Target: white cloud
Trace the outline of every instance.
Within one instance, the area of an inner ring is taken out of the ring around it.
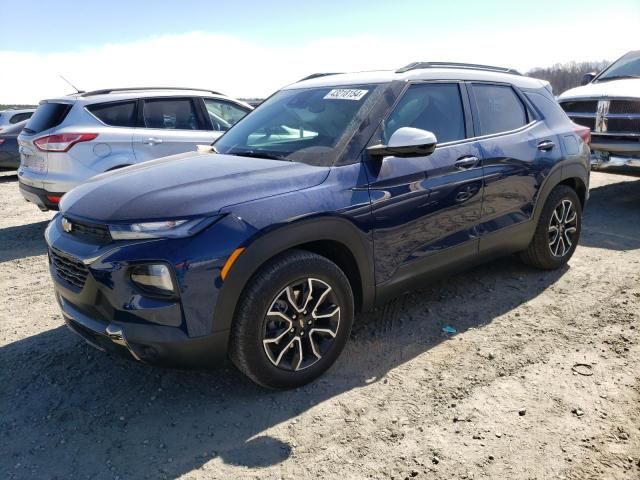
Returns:
[[[640,14],[614,14],[607,15],[606,25],[615,25],[615,30],[607,30],[608,34],[597,34],[594,25],[602,25],[603,19],[595,16],[570,19],[553,19],[545,25],[507,25],[500,29],[490,28],[463,29],[438,27],[431,30],[428,21],[422,34],[400,37],[395,34],[363,35],[301,43],[294,38],[278,46],[269,46],[235,37],[201,32],[161,36],[126,44],[109,44],[95,48],[46,54],[0,51],[0,65],[11,65],[11,75],[0,77],[0,103],[34,103],[42,99],[72,92],[71,88],[58,78],[59,73],[83,90],[128,86],[188,86],[215,89],[236,97],[266,96],[282,86],[314,72],[325,71],[347,71],[396,68],[415,60],[449,60],[510,66],[524,71],[537,66],[547,66],[557,62],[612,59],[638,46],[637,27],[640,22]]]

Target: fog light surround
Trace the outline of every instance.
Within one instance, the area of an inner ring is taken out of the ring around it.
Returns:
[[[146,264],[137,265],[131,269],[130,277],[132,282],[141,289],[149,293],[157,295],[170,296],[176,295],[176,288],[170,268],[166,265],[161,263],[157,264],[150,263]]]

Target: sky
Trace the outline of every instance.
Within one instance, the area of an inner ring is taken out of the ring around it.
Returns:
[[[523,71],[569,61],[614,60],[628,51],[640,49],[640,0],[559,0],[513,1],[495,0],[473,1],[386,0],[260,1],[151,1],[119,0],[83,2],[65,0],[20,2],[0,0],[0,103],[29,103],[74,92],[59,76],[61,75],[82,90],[116,87],[163,86],[208,88],[236,97],[265,97],[281,87],[315,72],[395,69],[414,61],[454,61],[508,66]]]

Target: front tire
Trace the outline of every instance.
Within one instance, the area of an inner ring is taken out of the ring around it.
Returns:
[[[231,333],[230,358],[237,368],[255,382],[265,387],[277,389],[295,388],[311,381],[326,371],[335,361],[341,352],[349,336],[354,316],[354,305],[352,289],[347,278],[340,268],[325,257],[302,250],[292,250],[270,260],[254,275],[245,288],[237,308]]]
[[[574,189],[564,185],[559,185],[552,190],[544,206],[533,238],[527,249],[519,255],[525,263],[540,269],[551,270],[560,268],[566,264],[575,252],[580,236],[581,230],[582,210],[580,201]]]

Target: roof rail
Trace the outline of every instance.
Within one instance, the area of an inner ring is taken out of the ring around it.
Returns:
[[[206,89],[193,88],[177,87],[130,87],[128,88],[121,88],[103,89],[82,93],[81,96],[84,97],[106,94],[117,92],[135,91],[156,90],[176,90],[195,91],[199,91],[206,92],[217,95],[223,95],[219,92]]]
[[[312,79],[326,76],[335,75],[339,74],[339,72],[329,72],[325,73],[315,73],[307,76],[299,80],[299,82]]]
[[[436,68],[456,68],[489,71],[512,74],[521,76],[521,73],[514,69],[487,65],[452,62],[413,62],[397,70],[396,73],[404,73],[415,69]]]

